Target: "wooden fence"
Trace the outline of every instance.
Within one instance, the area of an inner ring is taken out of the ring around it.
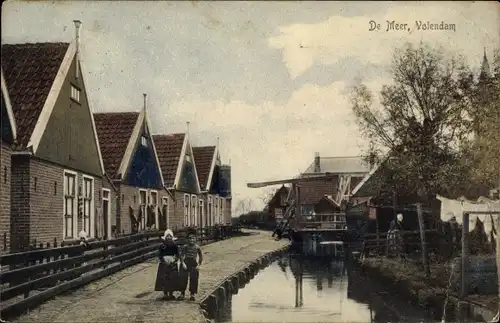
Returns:
[[[73,242],[69,245],[56,248],[41,249],[24,252],[1,255],[0,260],[1,267],[0,276],[0,281],[2,289],[0,293],[1,315],[3,319],[17,316],[47,300],[65,291],[84,285],[133,265],[137,264],[155,256],[162,240],[163,231],[153,231],[140,233],[116,239],[91,242],[86,246]],[[226,226],[197,229],[199,244],[205,244],[213,241],[240,235],[241,231],[240,227]],[[187,229],[174,232],[179,244],[184,245]]]
[[[371,255],[382,255],[386,253],[388,246],[387,232],[383,233],[375,234],[366,234],[364,238],[364,251],[366,256]],[[420,231],[400,231],[403,241],[402,250],[404,254],[420,253],[422,246],[421,242]],[[431,253],[439,254],[439,243],[442,235],[436,230],[426,230],[425,234],[427,250]]]

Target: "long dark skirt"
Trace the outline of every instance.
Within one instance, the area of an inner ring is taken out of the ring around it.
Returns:
[[[155,286],[155,291],[171,292],[179,290],[180,286],[179,285],[179,273],[177,263],[168,264],[164,263],[159,263],[158,268]]]

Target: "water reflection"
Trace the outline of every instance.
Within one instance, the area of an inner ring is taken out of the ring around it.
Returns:
[[[389,294],[385,293],[381,288],[350,265],[341,261],[317,261],[305,260],[288,256],[284,256],[261,271],[242,289],[230,298],[216,321],[221,323],[238,322],[393,322],[409,321],[413,322],[430,321],[420,309],[410,308],[408,304],[400,302]]]

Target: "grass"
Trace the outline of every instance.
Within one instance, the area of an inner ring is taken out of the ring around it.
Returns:
[[[434,306],[441,307],[444,301],[449,280],[450,272],[449,266],[442,264],[437,264],[431,265],[431,273],[430,277],[426,277],[422,266],[416,262],[411,260],[383,258],[382,256],[375,258],[368,258],[363,261],[363,267],[369,274],[374,276],[384,283],[389,286],[416,305],[424,307]]]

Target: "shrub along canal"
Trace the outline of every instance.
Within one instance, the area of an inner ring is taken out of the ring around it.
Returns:
[[[340,260],[327,261],[323,260],[311,260],[301,259],[285,254],[262,270],[243,288],[239,290],[237,294],[230,296],[225,305],[214,320],[219,323],[254,322],[385,322],[428,322],[433,320],[420,308],[414,307],[392,295],[382,286],[363,274],[357,267]]]

